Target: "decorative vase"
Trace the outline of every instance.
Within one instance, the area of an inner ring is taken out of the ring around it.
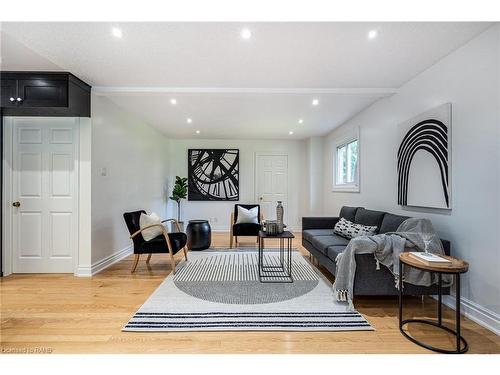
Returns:
[[[276,213],[278,228],[278,233],[283,233],[284,229],[283,217],[284,215],[284,209],[282,205],[282,201],[279,201],[277,202]]]

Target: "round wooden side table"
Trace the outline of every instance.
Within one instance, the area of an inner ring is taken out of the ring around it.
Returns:
[[[400,275],[403,275],[403,267],[407,266],[428,272],[435,273],[438,275],[438,314],[437,321],[420,319],[407,319],[403,320],[403,278],[399,276],[399,328],[401,333],[408,339],[418,345],[430,350],[441,353],[450,354],[461,354],[467,352],[468,348],[468,344],[464,338],[460,335],[460,275],[467,272],[469,266],[467,262],[450,256],[442,256],[452,262],[450,263],[441,263],[428,265],[414,258],[407,252],[400,254],[399,261],[399,265]],[[456,350],[450,350],[439,348],[429,345],[415,339],[403,330],[403,326],[410,323],[419,323],[434,326],[451,333],[456,336]],[[456,292],[455,330],[447,327],[442,324],[442,274],[451,274],[455,276]]]

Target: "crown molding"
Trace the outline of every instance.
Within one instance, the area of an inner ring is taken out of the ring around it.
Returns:
[[[107,86],[93,86],[92,91],[95,95],[106,96],[125,96],[179,94],[262,94],[295,95],[351,95],[388,96],[396,94],[400,89],[394,88],[245,88],[211,87],[129,87]]]

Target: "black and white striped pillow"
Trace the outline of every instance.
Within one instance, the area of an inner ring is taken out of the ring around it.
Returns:
[[[341,217],[334,227],[334,233],[340,236],[350,239],[360,236],[368,236],[375,235],[377,230],[377,226],[366,226],[361,224],[357,224],[347,220]]]

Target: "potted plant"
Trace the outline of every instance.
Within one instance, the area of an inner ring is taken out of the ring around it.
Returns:
[[[176,178],[171,197],[169,198],[177,203],[177,219],[182,231],[183,229],[183,224],[180,218],[181,212],[181,200],[186,199],[187,195],[187,178],[183,177],[176,176]]]

